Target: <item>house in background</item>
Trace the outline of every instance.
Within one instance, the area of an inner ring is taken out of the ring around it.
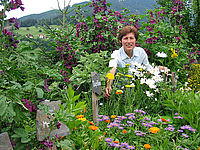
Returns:
[[[39,34],[39,38],[44,38],[44,34]]]
[[[28,38],[33,38],[33,35],[31,34],[26,34],[25,36]]]

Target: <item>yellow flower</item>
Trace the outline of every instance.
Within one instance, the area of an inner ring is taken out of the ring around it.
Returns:
[[[78,120],[82,121],[86,121],[86,118],[79,118]]]
[[[175,51],[172,47],[171,50],[173,54],[170,56],[173,58],[178,56],[176,52],[175,54]]]
[[[145,149],[151,149],[151,145],[147,144],[144,144]]]
[[[131,75],[125,75],[126,77],[133,78],[133,76]]]
[[[131,87],[135,87],[135,85],[133,84],[129,85],[125,85],[125,87],[130,88]]]
[[[138,71],[143,71],[143,69],[142,68],[138,68]]]
[[[117,115],[111,115],[112,120],[113,119],[117,117]]]
[[[131,65],[129,64],[125,64],[126,67],[129,67]]]
[[[118,72],[117,75],[122,76],[124,76],[124,74]]]
[[[114,79],[114,75],[112,73],[108,73],[106,76],[109,80],[113,80]]]
[[[160,132],[160,129],[157,127],[151,127],[149,130],[149,132],[154,133]]]

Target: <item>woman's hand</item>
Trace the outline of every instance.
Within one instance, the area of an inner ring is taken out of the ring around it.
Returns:
[[[111,86],[107,86],[104,91],[104,96],[105,94],[106,99],[110,99],[111,92],[112,90]]]

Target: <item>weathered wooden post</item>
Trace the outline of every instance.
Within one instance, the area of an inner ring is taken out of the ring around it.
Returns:
[[[50,130],[49,126],[48,126],[53,119],[53,116],[49,115],[45,113],[41,110],[37,110],[36,119],[36,128],[37,140],[39,141],[43,141],[45,137],[47,137],[49,134]],[[56,133],[59,137],[69,135],[70,133],[69,129],[65,124],[61,123],[60,129],[56,129],[50,132],[50,138],[55,137]],[[60,108],[59,104],[61,104],[61,101],[54,101],[50,102],[48,101],[44,101],[39,104],[42,105],[42,104],[49,107],[49,113],[55,113],[56,110],[57,112]],[[53,147],[48,149],[49,150],[57,150],[56,146],[54,144]]]
[[[100,95],[101,95],[101,86],[100,75],[95,72],[91,72],[92,86],[92,102],[93,118],[93,122],[96,123],[97,127],[99,123],[98,120],[98,99],[97,94]]]
[[[176,90],[176,83],[177,85],[176,77],[176,73],[174,72],[172,72],[172,79],[171,80],[173,88],[172,89],[174,93]]]
[[[2,133],[0,135],[0,150],[13,150],[9,137],[8,133],[6,132]]]

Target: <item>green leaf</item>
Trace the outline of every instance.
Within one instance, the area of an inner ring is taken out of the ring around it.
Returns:
[[[37,96],[39,98],[43,98],[44,93],[42,89],[40,88],[36,88]]]
[[[21,140],[22,143],[29,143],[27,142],[31,141],[31,139],[27,137],[22,137]]]
[[[80,95],[81,94],[74,96],[72,100],[73,102],[73,103],[77,100],[79,99]]]
[[[26,90],[31,90],[34,84],[32,82],[28,81],[23,85],[23,89]]]
[[[16,114],[13,108],[13,103],[10,103],[7,109],[7,110],[11,117],[12,115],[12,117],[16,116]]]
[[[74,96],[74,91],[69,84],[68,91],[67,90],[68,94],[68,95],[71,100]]]
[[[2,97],[1,95],[0,100],[0,116],[3,116],[7,108],[6,97]]]
[[[18,83],[14,81],[9,81],[14,84],[11,88],[12,89],[22,88],[20,87],[22,86]]]

